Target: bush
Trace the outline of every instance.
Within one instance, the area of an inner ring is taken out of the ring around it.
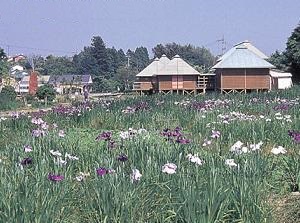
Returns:
[[[11,101],[14,101],[15,100],[17,95],[15,91],[14,87],[10,86],[5,86],[4,88],[3,86],[1,93],[0,92],[0,97],[8,99]]]
[[[36,98],[32,95],[28,94],[25,96],[25,98],[28,104],[31,104],[35,99]]]
[[[55,99],[56,93],[55,89],[50,85],[46,84],[47,85],[44,85],[38,88],[36,95],[39,99],[43,99],[47,98],[47,101],[53,101]]]

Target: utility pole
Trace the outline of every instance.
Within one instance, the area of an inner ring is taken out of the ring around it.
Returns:
[[[9,57],[10,53],[10,45],[7,45],[7,57]]]
[[[127,59],[127,74],[125,86],[125,90],[129,89],[129,83],[128,85],[129,79],[129,73],[130,59],[130,55],[126,55]]]

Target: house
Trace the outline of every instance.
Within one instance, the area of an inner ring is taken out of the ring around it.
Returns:
[[[187,93],[189,94],[194,93],[205,92],[208,77],[205,75],[201,74],[190,65],[186,62],[178,55],[174,56],[170,61],[164,54],[160,59],[156,58],[153,62],[138,74],[136,75],[137,79],[137,83],[135,81],[133,90],[140,93],[152,92],[154,93],[158,92],[167,94],[170,93],[180,93],[184,94]]]
[[[23,67],[19,65],[17,65],[13,66],[10,70],[10,75],[16,79],[20,79],[19,80],[23,78],[25,76],[29,75],[28,72],[25,71],[24,67]]]
[[[12,56],[8,58],[8,62],[16,62],[16,63],[22,60],[25,60],[26,58],[27,57],[22,54],[17,54],[19,55]]]
[[[212,67],[215,71],[216,75],[216,84],[217,88],[222,92],[245,92],[253,90],[271,90],[271,83],[270,70],[275,67],[264,59],[267,57],[255,48],[249,48],[249,45],[240,44],[235,46],[225,54],[218,60],[217,64]]]
[[[63,94],[71,92],[77,92],[82,93],[85,89],[89,91],[93,90],[92,89],[92,79],[91,75],[75,75],[70,74],[66,75],[59,75],[51,76],[48,83],[54,86],[55,90],[60,94]]]
[[[153,62],[149,64],[146,68],[136,75],[137,79],[136,83],[135,81],[134,84],[133,89],[136,91],[144,92],[151,91],[155,91],[157,88],[157,83],[155,75],[159,70],[163,69],[166,65],[166,64],[170,62],[170,60],[166,55],[162,55],[161,59],[155,58]]]
[[[290,73],[283,72],[275,70],[271,70],[270,72],[271,80],[271,89],[273,90],[286,89],[292,87],[293,83],[292,82],[292,74]]]
[[[46,75],[37,75],[36,73],[37,77],[37,83],[35,84],[31,84],[31,82],[36,82],[34,81],[35,77],[28,75],[29,76],[24,76],[18,84],[16,85],[15,90],[18,94],[25,94],[29,93],[30,86],[36,85],[37,86],[32,88],[35,88],[35,92],[37,87],[43,86],[43,85],[48,83],[50,76]]]
[[[255,90],[268,90],[283,89],[291,87],[292,83],[291,74],[279,71],[274,69],[275,67],[267,61],[268,57],[261,51],[246,40],[236,45],[228,51],[221,57],[217,60],[217,64],[212,67],[215,71],[216,75],[217,87],[221,92],[245,92]]]

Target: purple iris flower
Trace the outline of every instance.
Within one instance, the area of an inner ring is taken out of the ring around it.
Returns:
[[[111,132],[103,132],[96,137],[96,141],[104,140],[105,141],[110,141],[111,140],[112,134]]]
[[[300,143],[300,131],[290,130],[289,129],[288,134],[289,136],[293,138],[293,139],[296,143]]]
[[[117,158],[118,161],[125,162],[129,159],[128,158],[125,154],[120,154]]]
[[[176,142],[180,144],[188,144],[192,141],[183,137],[178,137],[180,138],[177,138]]]
[[[104,168],[105,167],[101,167],[96,170],[97,174],[97,175],[102,176],[106,175],[108,173],[108,169]]]
[[[57,175],[49,173],[48,175],[48,179],[51,181],[56,182],[62,181],[64,178],[65,177],[61,175]]]
[[[110,140],[108,143],[108,147],[112,149],[116,147],[116,142],[114,140]]]
[[[31,165],[33,162],[32,158],[26,157],[28,158],[24,158],[21,162],[21,165],[24,166]]]
[[[35,137],[40,137],[46,135],[46,132],[43,130],[37,129],[32,131],[32,136]]]

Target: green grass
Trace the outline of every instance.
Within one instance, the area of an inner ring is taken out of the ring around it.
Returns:
[[[300,182],[299,151],[300,147],[287,135],[289,129],[300,130],[300,108],[299,104],[300,87],[295,87],[286,91],[256,94],[227,95],[211,94],[203,96],[158,95],[138,97],[112,101],[108,104],[100,103],[80,115],[66,116],[56,114],[51,112],[41,118],[50,125],[47,136],[36,138],[31,137],[32,130],[37,128],[27,116],[14,120],[10,119],[0,122],[0,222],[151,222],[193,222],[197,223],[224,222],[274,222],[278,216],[274,212],[274,207],[269,198],[275,196],[285,196],[291,192],[291,186]],[[160,133],[166,128],[173,129],[178,126],[182,127],[184,135],[192,142],[185,145],[167,141]],[[234,154],[228,150],[238,140],[242,141],[246,146],[263,141],[261,150],[244,154]],[[78,156],[80,160],[69,160],[65,166],[58,166],[48,150],[59,150],[63,155],[67,153]],[[109,150],[105,141],[94,140],[102,131],[112,131],[112,139],[116,141],[117,147]],[[119,133],[130,128],[138,129],[143,128],[148,132],[127,140],[121,140]],[[141,102],[147,102],[149,109],[129,114],[121,112],[128,106],[133,106]],[[214,100],[216,104],[206,111],[196,110],[192,105],[195,100],[198,104],[208,100]],[[220,116],[237,117],[231,112],[241,112],[252,120],[235,119],[225,125]],[[171,175],[162,172],[162,166],[168,162],[177,164],[176,173]],[[188,153],[197,154],[204,163],[200,167],[186,159]],[[278,98],[286,99],[285,103],[293,104],[288,110],[273,110],[279,103]],[[134,167],[142,173],[141,180],[133,183],[129,177]],[[52,182],[47,179],[48,173],[62,174],[65,178],[60,182]],[[277,156],[271,153],[272,147],[281,145],[289,152]],[[115,169],[115,173],[98,176],[95,170],[100,167]],[[19,164],[24,157],[32,157],[33,164],[22,169]],[[83,182],[78,182],[74,179],[81,172],[91,173]],[[225,165],[225,159],[234,159],[238,166],[233,168]],[[212,129],[221,131],[221,137],[217,139],[210,138]],[[123,163],[117,160],[117,156],[123,153],[128,156],[128,161]],[[290,115],[291,121],[276,118],[278,111],[283,115]],[[28,154],[23,151],[23,146],[29,144],[34,150]],[[211,139],[212,144],[206,147],[202,145],[205,139]],[[62,128],[66,134],[64,138],[58,137],[58,132]],[[57,129],[51,128],[54,123],[58,125]],[[188,105],[187,100],[193,102]]]

